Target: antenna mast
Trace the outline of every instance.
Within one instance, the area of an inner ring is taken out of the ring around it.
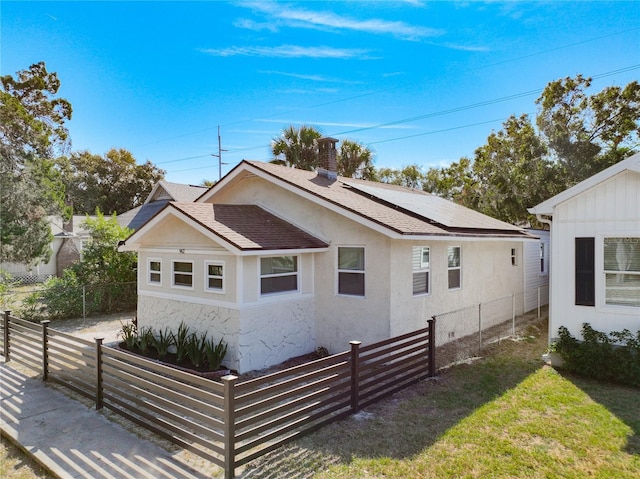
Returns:
[[[217,157],[219,161],[219,180],[221,179],[222,175],[222,165],[227,163],[222,163],[222,152],[224,151],[228,151],[221,148],[220,126],[218,124],[218,154],[212,154],[212,156]]]

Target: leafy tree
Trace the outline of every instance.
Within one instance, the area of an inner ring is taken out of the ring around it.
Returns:
[[[318,166],[318,150],[316,141],[323,136],[316,128],[302,125],[299,129],[291,125],[284,129],[280,137],[272,139],[271,146],[272,152],[275,158],[272,162],[306,170],[315,170]]]
[[[464,204],[486,214],[511,223],[523,223],[527,221],[527,208],[540,202],[554,194],[553,185],[554,170],[551,161],[546,158],[546,149],[526,114],[519,117],[512,116],[504,122],[502,130],[490,134],[486,144],[476,149],[474,161],[471,168],[473,183],[466,185],[467,194],[461,198]]]
[[[18,72],[15,78],[10,75],[0,77],[2,88],[0,92],[0,151],[0,260],[27,264],[49,259],[51,253],[49,245],[52,239],[47,215],[67,215],[71,212],[64,206],[64,187],[51,159],[57,154],[66,151],[69,145],[68,136],[64,123],[72,117],[72,106],[67,100],[55,97],[61,84],[56,73],[47,72],[44,61]]]
[[[424,181],[425,181],[425,175],[420,166],[416,164],[405,166],[401,169],[382,168],[377,171],[376,177],[380,182],[414,188],[421,189]]]
[[[121,213],[143,204],[155,184],[164,177],[165,171],[159,169],[149,161],[142,164],[137,164],[135,159],[131,153],[125,149],[111,149],[103,156],[92,154],[88,151],[84,151],[71,154],[69,158],[61,157],[57,161],[66,185],[67,197],[72,201],[75,212],[83,214],[91,214],[98,209],[108,214]]]
[[[598,172],[623,158],[633,146],[637,146],[640,132],[640,83],[634,81],[622,88],[616,86],[608,87],[590,97],[586,92],[592,80],[578,75],[574,78],[560,79],[549,83],[537,101],[541,108],[537,118],[537,126],[557,159],[561,177],[566,181],[565,185],[570,186]]]
[[[438,168],[430,168],[426,173],[424,177],[423,190],[454,201],[466,205],[465,196],[473,191],[473,179],[471,175],[471,160],[465,156],[457,162],[451,163],[448,167]]]
[[[371,150],[355,141],[349,140],[342,140],[337,157],[337,165],[338,175],[346,177],[370,180],[375,180],[376,176],[375,168],[373,165],[373,154]]]

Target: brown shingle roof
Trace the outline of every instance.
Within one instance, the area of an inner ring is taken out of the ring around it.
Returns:
[[[170,202],[170,206],[183,213],[224,240],[241,250],[275,250],[327,248],[328,244],[291,224],[277,217],[256,205],[235,205],[200,203],[182,203]]]
[[[362,217],[403,235],[516,236],[530,236],[516,227],[440,198],[437,200],[447,202],[448,217],[453,217],[452,211],[457,212],[455,224],[443,224],[437,220],[444,216],[435,212],[429,218],[429,205],[432,195],[422,191],[399,186],[340,177],[335,182],[321,176],[315,172],[291,168],[270,163],[244,160],[250,165],[276,178]],[[413,205],[392,204],[389,200],[400,196],[405,199],[411,196]],[[377,190],[378,194],[369,194],[368,189]],[[423,202],[420,207],[415,206]]]

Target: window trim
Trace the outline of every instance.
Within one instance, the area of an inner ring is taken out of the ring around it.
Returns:
[[[430,246],[413,246],[411,252],[412,250],[412,296],[417,297],[423,296],[427,296],[431,294],[431,289],[430,284],[431,280],[430,267]],[[416,293],[413,288],[414,280],[416,274],[421,274],[425,272],[427,276],[426,285],[426,291]],[[413,256],[417,248],[419,250],[420,260],[420,265],[419,269],[413,268]],[[425,250],[429,252],[429,260],[425,266],[424,259],[424,254]]]
[[[147,269],[146,273],[147,284],[152,286],[161,287],[162,285],[162,258],[153,258],[149,257],[147,260]],[[152,271],[151,267],[151,263],[155,263],[159,263],[160,269],[157,271],[153,270],[153,274],[154,273],[159,275],[159,281],[152,281],[151,277]]]
[[[448,287],[448,291],[455,291],[462,289],[462,245],[448,245],[447,248],[447,273]],[[449,266],[449,260],[448,262],[449,254],[449,248],[459,248],[459,266]],[[449,272],[455,270],[459,270],[459,286],[451,288],[449,280]]]
[[[363,245],[338,245],[336,251],[336,294],[339,296],[357,298],[366,298],[366,269],[367,265],[366,256],[366,247]],[[358,249],[362,249],[363,265],[363,270],[347,269],[340,268],[340,248]],[[340,276],[342,273],[347,274],[361,274],[363,277],[363,289],[362,294],[358,294],[344,293],[340,292]]]
[[[174,288],[188,290],[194,290],[194,260],[178,260],[172,259],[171,264],[171,287]],[[176,263],[180,263],[191,264],[191,272],[177,272],[180,274],[187,275],[191,275],[191,285],[176,284],[175,279],[176,272],[175,267]]]
[[[267,297],[275,295],[296,293],[300,293],[300,263],[301,265],[300,255],[267,255],[258,257],[258,274],[259,280],[258,285],[260,297]],[[263,275],[262,272],[262,260],[269,258],[279,258],[282,257],[290,257],[295,259],[295,272],[275,273]],[[289,276],[296,276],[296,288],[287,290],[267,292],[265,294],[262,290],[262,280],[266,278],[286,277]]]
[[[215,260],[204,261],[204,288],[205,292],[224,294],[225,292],[225,269],[225,261]],[[212,275],[209,274],[209,267],[210,265],[222,267],[222,276]],[[209,280],[212,278],[219,278],[222,282],[222,286],[219,288],[213,288],[209,286]]]

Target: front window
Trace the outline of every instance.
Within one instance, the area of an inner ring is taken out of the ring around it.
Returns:
[[[338,293],[346,295],[365,296],[365,251],[364,247],[338,247]]]
[[[205,287],[207,291],[224,292],[224,267],[223,263],[219,262],[205,262]]]
[[[193,288],[193,262],[185,262],[173,261],[173,286],[191,288]]]
[[[158,259],[148,259],[148,284],[161,285],[161,261]]]
[[[605,303],[609,305],[640,306],[640,237],[613,237],[604,239],[604,264],[605,286]]]
[[[413,247],[413,295],[429,294],[429,274],[430,260],[429,256],[430,252],[428,247]]]
[[[280,256],[276,257],[271,257],[261,258],[260,263],[261,285],[261,294],[267,294],[298,290],[298,258],[295,256]]]
[[[461,287],[461,247],[457,246],[449,246],[448,249],[448,286],[449,290],[460,289]]]

